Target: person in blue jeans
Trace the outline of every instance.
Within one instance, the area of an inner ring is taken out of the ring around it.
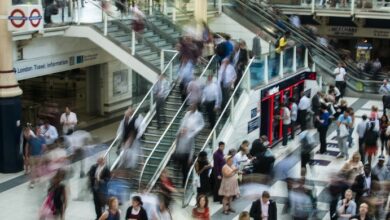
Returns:
[[[349,133],[349,129],[350,129],[352,123],[352,119],[349,114],[349,112],[347,109],[343,114],[339,116],[336,125],[337,123],[337,133],[338,145],[340,150],[340,154],[336,157],[339,158],[343,158],[344,156],[347,161],[348,157],[348,150],[347,141]]]
[[[327,132],[329,125],[330,120],[329,119],[330,115],[328,111],[327,110],[327,106],[325,105],[321,105],[320,112],[316,119],[318,121],[318,125],[317,129],[319,133],[320,145],[320,154],[322,154],[326,152],[327,151],[327,147],[326,142]]]
[[[33,188],[36,181],[39,176],[38,171],[38,169],[41,163],[41,157],[45,148],[45,138],[41,135],[41,131],[39,126],[38,125],[35,129],[35,135],[30,129],[26,129],[25,133],[24,134],[27,141],[27,148],[26,146],[29,163],[31,167],[31,181],[29,187]]]

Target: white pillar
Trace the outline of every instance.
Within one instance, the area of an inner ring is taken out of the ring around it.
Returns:
[[[195,21],[199,22],[203,21],[207,22],[207,9],[208,4],[207,0],[195,0],[195,8],[194,13]]]
[[[293,67],[292,67],[294,74],[297,70],[297,58],[296,60],[297,56],[296,55],[297,49],[295,45],[293,48]]]
[[[266,86],[269,82],[269,71],[268,60],[268,56],[270,55],[266,55],[264,61],[264,81]]]
[[[283,63],[284,65],[284,53],[282,50],[280,54],[278,54],[280,57],[279,62],[280,60],[279,65],[279,74],[280,78],[283,78],[284,67]]]

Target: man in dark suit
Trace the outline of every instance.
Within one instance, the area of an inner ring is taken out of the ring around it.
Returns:
[[[253,202],[251,207],[250,210],[250,217],[254,219],[255,220],[265,220],[263,219],[272,220],[277,220],[277,210],[276,203],[272,200],[270,200],[270,196],[269,192],[265,191],[264,191],[261,198]]]
[[[379,184],[379,179],[376,175],[371,173],[371,168],[370,164],[365,164],[364,167],[364,174],[357,175],[351,189],[356,193],[355,200],[357,204],[361,204],[363,201],[365,197],[367,197],[371,196],[374,184]]]
[[[107,188],[107,184],[110,179],[110,172],[106,165],[105,164],[105,159],[102,157],[100,157],[95,165],[92,166],[88,174],[90,183],[90,186],[93,194],[93,198],[95,207],[95,211],[97,216],[96,219],[99,219],[105,206],[106,202]]]

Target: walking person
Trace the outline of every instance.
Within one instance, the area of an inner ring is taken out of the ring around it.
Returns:
[[[379,179],[376,175],[371,172],[371,165],[369,164],[365,164],[364,167],[364,173],[359,175],[355,177],[354,183],[352,184],[351,189],[356,193],[355,198],[355,203],[360,204],[366,199],[372,195],[374,187],[373,188],[374,185],[379,183]]]
[[[337,68],[335,68],[334,72],[336,84],[335,84],[338,89],[339,89],[341,98],[343,98],[345,94],[346,84],[346,72],[345,68],[344,68],[342,63],[339,63]]]
[[[156,99],[156,112],[157,126],[159,130],[161,127],[162,120],[161,116],[163,109],[164,103],[166,98],[169,94],[169,91],[170,87],[169,83],[166,79],[166,76],[163,74],[161,74],[159,79],[154,88],[153,87],[153,92]]]
[[[213,128],[216,122],[216,114],[217,112],[220,108],[222,96],[220,87],[217,83],[213,81],[213,76],[209,74],[208,78],[207,83],[204,89],[203,90],[202,99],[202,103],[204,106],[208,115],[209,127],[211,129]]]
[[[329,120],[330,115],[328,111],[327,110],[327,106],[325,105],[321,105],[320,112],[320,113],[316,118],[318,125],[317,129],[319,133],[320,147],[320,154],[324,154],[327,150],[327,144],[326,142],[327,132],[330,122],[330,118]]]
[[[307,117],[309,109],[310,109],[311,103],[310,99],[302,92],[301,94],[301,98],[298,105],[298,117],[301,129],[301,131],[303,131],[307,129]]]
[[[65,108],[65,112],[61,115],[60,122],[63,127],[63,135],[69,135],[73,133],[77,124],[78,120],[77,121],[77,116],[74,112],[73,113],[67,105]]]
[[[234,67],[231,62],[229,58],[224,58],[220,67],[218,71],[218,83],[221,87],[222,93],[222,102],[221,109],[223,109],[227,103],[231,95],[232,91],[234,88],[235,82],[237,78],[237,75]]]
[[[381,118],[380,119],[380,131],[381,149],[381,155],[385,154],[384,153],[384,149],[387,148],[388,144],[387,146],[388,136],[387,137],[386,132],[389,126],[389,120],[387,116],[388,115],[383,114]]]
[[[261,59],[262,52],[261,41],[261,36],[262,34],[260,30],[258,30],[254,38],[253,37],[252,50],[253,56],[257,57],[255,58],[257,59]]]
[[[390,104],[390,86],[387,79],[385,79],[384,78],[383,83],[380,87],[379,92],[382,96],[383,110],[383,114],[387,115],[387,111],[386,111]]]
[[[105,159],[103,157],[99,157],[96,164],[92,166],[88,173],[91,191],[92,191],[94,204],[95,207],[96,219],[99,219],[102,215],[103,210],[104,210],[107,192],[107,186],[108,182],[110,179],[110,172],[105,163]]]
[[[194,144],[195,138],[198,134],[204,127],[204,121],[202,113],[200,113],[195,105],[192,105],[184,116],[179,127],[177,135],[177,145],[174,156],[177,163],[181,166],[182,176],[182,187],[184,188],[189,166],[192,162],[192,160],[194,149]]]
[[[226,164],[223,166],[222,171],[222,178],[221,185],[219,191],[218,190],[219,195],[223,196],[223,214],[228,215],[230,211],[231,212],[235,213],[235,211],[232,207],[232,203],[233,199],[234,196],[238,196],[240,192],[239,189],[237,177],[238,172],[238,168],[233,165],[233,157],[230,155],[226,157]]]
[[[50,181],[50,185],[48,190],[48,194],[40,211],[40,219],[52,219],[65,220],[65,211],[67,206],[68,198],[66,186],[62,183],[64,179],[66,174],[64,170],[58,170],[54,177]]]
[[[367,115],[363,114],[365,115],[362,115],[362,121],[359,122],[356,129],[357,129],[358,136],[359,138],[358,140],[359,148],[358,150],[360,154],[362,163],[364,164],[365,163],[364,140],[364,136],[367,129],[368,131],[369,125],[369,123],[367,119]]]
[[[26,153],[30,167],[31,170],[30,177],[31,180],[29,186],[30,188],[34,188],[34,185],[40,176],[39,171],[41,165],[42,159],[43,154],[46,149],[45,139],[44,138],[41,134],[40,128],[38,125],[35,129],[35,135],[30,129],[26,129],[24,135],[27,141],[27,144],[26,149],[27,153]]]
[[[182,101],[183,103],[186,98],[187,94],[187,86],[190,81],[194,78],[193,72],[194,66],[193,61],[186,56],[182,56],[179,68],[178,80],[179,84],[180,91],[181,93]]]
[[[353,137],[352,137],[355,126],[355,116],[353,108],[350,107],[346,110],[348,111],[351,118],[351,123],[349,127],[348,142],[348,148],[352,148],[353,144]]]
[[[286,104],[283,103],[281,104],[282,112],[281,118],[283,126],[282,127],[282,131],[283,137],[282,146],[287,146],[288,138],[288,130],[291,125],[291,114],[289,109],[286,105]]]
[[[297,122],[298,116],[298,105],[296,103],[294,98],[290,96],[289,101],[291,109],[291,121],[290,125],[291,139],[293,140],[295,137],[295,130]]]
[[[367,162],[371,165],[372,157],[376,155],[377,151],[377,141],[379,136],[378,131],[375,130],[375,123],[376,122],[372,121],[369,124],[369,126],[368,130],[366,130],[364,137],[364,148],[365,154],[367,158]]]
[[[218,191],[220,187],[222,179],[222,168],[225,164],[224,153],[225,143],[223,142],[219,142],[218,145],[218,149],[214,152],[213,156],[213,160],[214,164],[212,172],[213,172],[213,179],[214,177],[213,184],[213,201],[216,202],[222,202],[222,198],[219,196]]]
[[[338,128],[337,129],[337,137],[338,145],[340,150],[340,154],[336,157],[339,158],[343,158],[344,158],[344,156],[347,161],[349,157],[348,154],[347,140],[349,133],[349,129],[350,125],[352,122],[352,120],[350,116],[348,111],[344,111],[344,113],[343,114],[339,116],[336,123]]]

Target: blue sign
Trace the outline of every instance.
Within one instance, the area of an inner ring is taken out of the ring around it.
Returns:
[[[260,122],[260,117],[257,117],[248,122],[248,134],[255,130],[259,128]]]
[[[257,113],[257,108],[253,108],[251,111],[251,119],[255,117],[256,117]]]

